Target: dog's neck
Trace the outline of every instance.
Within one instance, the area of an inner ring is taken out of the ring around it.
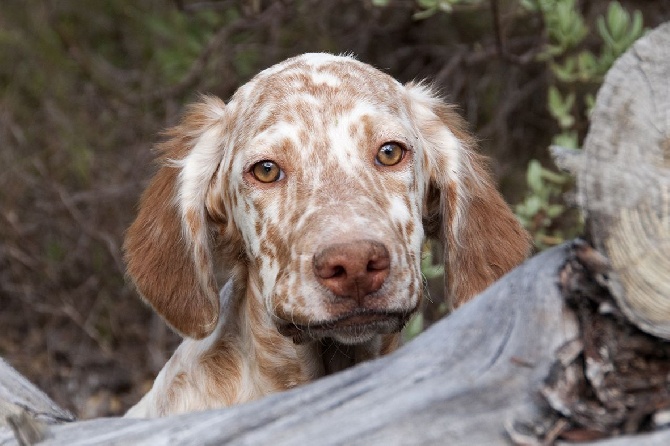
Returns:
[[[234,319],[245,326],[235,328],[235,332],[227,334],[240,336],[240,341],[243,351],[247,353],[246,360],[252,376],[256,377],[258,386],[268,393],[288,389],[326,375],[341,371],[358,363],[377,357],[393,350],[398,346],[400,334],[378,335],[368,342],[355,345],[346,345],[329,338],[309,341],[297,344],[292,338],[280,334],[273,319],[268,313],[260,297],[259,288],[249,279],[244,290],[237,291],[244,294],[239,296],[239,317]]]
[[[239,303],[239,316],[234,318],[239,325],[224,335],[238,338],[238,342],[243,353],[249,377],[254,381],[254,385],[261,394],[267,394],[288,389],[313,380],[324,375],[323,367],[314,359],[318,356],[318,350],[315,345],[309,343],[297,345],[291,339],[280,334],[277,330],[275,325],[258,296],[254,293],[258,287],[247,285],[244,290],[239,290],[244,294]]]
[[[397,345],[399,334],[377,335],[371,341],[357,345],[345,345],[330,339],[308,341],[300,344],[294,343],[292,338],[281,335],[258,296],[253,294],[255,286],[237,286],[229,281],[221,293],[221,310],[219,322],[215,331],[205,339],[185,339],[159,374],[153,387],[126,415],[130,417],[147,417],[162,416],[174,413],[211,409],[251,401],[276,392],[287,390],[315,379],[347,368],[362,361],[376,357],[393,350]]]

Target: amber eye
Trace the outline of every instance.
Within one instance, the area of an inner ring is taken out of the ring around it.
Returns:
[[[376,159],[377,163],[383,166],[393,166],[399,163],[404,157],[406,150],[399,144],[395,142],[388,142],[381,146],[377,154]]]
[[[281,178],[283,173],[279,166],[273,161],[265,160],[266,161],[261,161],[253,165],[251,171],[254,177],[259,181],[263,183],[271,183],[277,181]]]

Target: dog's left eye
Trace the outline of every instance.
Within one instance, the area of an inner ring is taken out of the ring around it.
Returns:
[[[283,176],[283,172],[279,166],[273,161],[268,160],[264,160],[257,163],[253,165],[251,171],[254,177],[259,181],[263,183],[271,183],[280,180]]]
[[[380,165],[389,167],[398,164],[404,158],[406,151],[399,143],[393,142],[389,142],[382,145],[377,154],[375,161]]]

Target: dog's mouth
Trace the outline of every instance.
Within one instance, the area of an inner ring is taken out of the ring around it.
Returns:
[[[306,324],[298,324],[290,322],[283,322],[278,324],[278,330],[283,336],[292,337],[296,345],[311,340],[330,337],[346,344],[355,344],[365,342],[377,334],[386,334],[398,332],[405,326],[411,315],[412,311],[406,312],[382,311],[376,310],[360,309],[328,321],[322,321]]]

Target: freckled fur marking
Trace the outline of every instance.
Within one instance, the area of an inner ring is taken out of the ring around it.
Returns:
[[[161,167],[142,198],[138,217],[128,231],[124,246],[129,275],[144,298],[172,327],[187,337],[158,376],[152,389],[127,416],[158,416],[225,406],[248,401],[305,383],[353,364],[393,351],[399,343],[400,320],[361,326],[352,331],[344,327],[321,329],[358,311],[408,314],[419,306],[423,292],[420,258],[424,236],[440,238],[445,249],[446,297],[454,306],[465,302],[522,260],[528,251],[528,238],[494,187],[483,158],[475,152],[476,145],[459,116],[424,84],[402,85],[389,76],[353,58],[320,54],[306,54],[267,68],[239,89],[228,104],[207,96],[189,108],[181,123],[165,133],[168,139],[159,145]],[[356,298],[336,294],[315,272],[315,256],[346,244],[382,245],[388,252],[388,274],[376,290]],[[380,145],[393,140],[408,146],[406,156],[397,166],[383,167],[373,162]],[[249,174],[249,167],[262,159],[276,161],[284,172],[282,180],[262,185]],[[215,266],[231,278],[217,297]],[[283,336],[279,329],[292,323],[302,328],[295,335]]]

